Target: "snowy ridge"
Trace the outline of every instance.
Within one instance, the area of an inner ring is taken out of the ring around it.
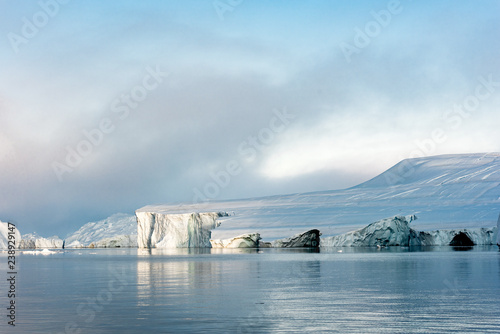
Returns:
[[[239,235],[259,233],[263,241],[271,241],[286,238],[309,229],[318,229],[324,237],[338,235],[361,228],[376,220],[407,214],[416,214],[420,219],[413,224],[414,229],[418,231],[491,227],[495,225],[500,209],[500,154],[496,153],[479,154],[446,155],[404,160],[380,175],[364,183],[349,189],[265,197],[242,200],[223,201],[186,205],[166,205],[148,206],[138,210],[165,214],[199,212],[234,211],[235,214],[223,219],[220,226],[212,231],[212,239],[229,239]]]
[[[65,247],[72,248],[89,247],[92,243],[93,246],[100,245],[100,247],[113,247],[112,244],[122,247],[137,247],[137,222],[135,216],[121,213],[117,213],[105,219],[95,222],[90,222],[82,226],[79,230],[68,236],[65,240]]]

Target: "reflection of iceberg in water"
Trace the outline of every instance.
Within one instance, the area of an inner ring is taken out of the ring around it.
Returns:
[[[181,332],[183,328],[178,325],[189,323],[189,330],[193,332],[228,332],[227,321],[234,323],[231,333],[269,332],[279,328],[287,312],[296,312],[296,303],[303,303],[312,310],[316,305],[315,298],[324,290],[321,286],[321,262],[315,258],[320,255],[303,250],[285,254],[277,250],[268,250],[262,256],[256,249],[209,249],[202,250],[190,249],[154,249],[150,250],[138,250],[137,273],[137,305],[140,313],[137,317],[160,319],[165,325],[164,329],[171,326]],[[193,314],[193,318],[186,319],[188,314]]]
[[[227,319],[234,319],[234,332],[237,332],[238,320],[247,315],[255,307],[255,302],[264,299],[262,295],[266,287],[256,284],[258,276],[262,274],[260,269],[261,263],[254,260],[246,261],[241,259],[242,256],[257,256],[255,250],[250,254],[234,254],[230,251],[222,254],[216,251],[214,255],[206,256],[211,250],[157,249],[150,250],[138,250],[139,257],[137,263],[137,305],[140,313],[137,317],[160,319],[165,323],[165,328],[159,328],[159,332],[171,326],[183,333],[182,327],[175,327],[186,323],[186,314],[194,314],[193,319],[189,319],[189,329],[195,332],[210,331],[227,331]],[[217,321],[217,319],[226,319],[225,321]]]
[[[189,252],[176,252],[173,250],[160,253],[162,254],[169,253],[167,258],[160,256],[153,249],[153,256],[141,256],[137,263],[137,267],[138,299],[141,306],[152,306],[176,304],[179,303],[179,297],[190,295],[190,290],[197,289],[201,291],[205,288],[213,287],[221,283],[217,280],[220,275],[220,263],[211,261],[193,261],[191,257],[183,259]],[[172,294],[172,298],[162,298],[162,300],[157,300],[156,295],[168,295]],[[139,254],[144,255],[144,251]]]

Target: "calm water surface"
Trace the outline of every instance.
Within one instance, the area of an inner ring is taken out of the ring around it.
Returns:
[[[154,250],[150,252],[135,249],[87,250],[68,250],[50,256],[18,254],[16,327],[7,326],[6,280],[2,278],[1,313],[0,333],[285,333],[293,332],[346,333],[500,333],[500,253],[496,246],[457,251],[449,247],[412,251],[403,248],[373,249],[367,248],[359,250],[346,248],[324,249],[319,253],[308,250],[246,250],[224,251]],[[6,276],[6,253],[0,256],[2,275]]]

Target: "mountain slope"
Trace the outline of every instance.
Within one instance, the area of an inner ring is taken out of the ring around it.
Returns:
[[[282,238],[314,228],[320,230],[324,236],[340,234],[359,228],[380,219],[397,215],[416,214],[419,219],[413,223],[416,229],[424,230],[474,227],[491,227],[495,225],[500,209],[500,154],[496,153],[479,154],[446,155],[404,160],[380,175],[364,183],[349,189],[277,196],[176,206],[172,205],[146,206],[137,211],[142,212],[177,213],[226,211],[232,213],[230,217],[223,219],[220,227],[212,231],[212,238],[223,239],[246,233],[259,232],[265,241]]]
[[[117,213],[103,220],[95,222],[90,222],[84,225],[77,231],[67,236],[65,242],[67,247],[76,247],[79,245],[88,246],[92,243],[96,244],[103,239],[109,239],[111,242],[119,236],[133,236],[135,241],[137,234],[137,224],[135,216],[125,214],[121,213]]]

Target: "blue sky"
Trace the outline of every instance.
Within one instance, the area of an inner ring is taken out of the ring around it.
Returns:
[[[499,112],[500,78],[498,33],[500,29],[500,3],[496,1],[211,1],[8,1],[0,1],[0,169],[0,220],[16,222],[22,233],[57,234],[63,236],[89,221],[102,219],[116,212],[130,213],[147,204],[238,198],[351,187],[374,176],[406,157],[438,154],[500,151]]]

